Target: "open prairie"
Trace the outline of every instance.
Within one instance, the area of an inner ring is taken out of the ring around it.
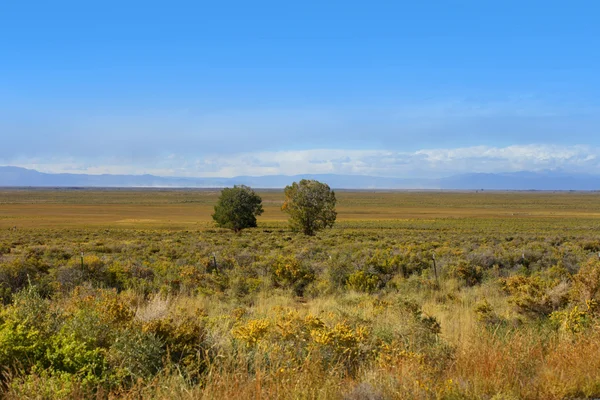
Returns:
[[[0,227],[63,227],[106,226],[140,228],[157,227],[171,229],[185,229],[212,225],[211,215],[219,194],[219,190],[104,189],[0,189]],[[574,192],[453,192],[373,191],[337,191],[338,222],[343,222],[416,220],[448,218],[525,219],[600,218],[600,193]],[[260,218],[261,223],[285,222],[287,217],[280,209],[283,202],[283,192],[278,190],[258,191],[263,200],[264,213]]]
[[[8,398],[108,398],[439,399],[546,399],[600,397],[600,193],[566,192],[447,192],[337,191],[338,219],[334,227],[308,237],[290,230],[280,209],[284,197],[281,190],[259,191],[265,210],[256,228],[236,233],[215,227],[210,218],[218,197],[218,190],[69,189],[0,189],[0,336],[1,396]]]

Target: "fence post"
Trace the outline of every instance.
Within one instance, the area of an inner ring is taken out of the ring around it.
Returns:
[[[219,273],[218,266],[215,253],[214,254],[213,252],[212,257],[213,270]]]
[[[435,254],[436,253],[432,253],[433,265],[436,282],[436,283],[439,288],[439,281],[438,277],[436,261]]]

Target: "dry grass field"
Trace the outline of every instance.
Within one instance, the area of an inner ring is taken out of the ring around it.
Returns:
[[[212,224],[211,213],[219,195],[219,190],[109,190],[82,189],[76,190],[44,189],[0,189],[0,227],[74,227],[83,226],[158,227],[173,229],[186,229]],[[600,218],[600,193],[566,192],[418,192],[396,191],[338,191],[338,221],[389,221],[414,219],[461,218]],[[280,209],[283,199],[282,191],[271,190],[259,192],[263,200],[265,212],[260,218],[260,222],[285,222],[286,216]]]
[[[210,218],[219,191],[195,190],[0,189],[0,396],[11,399],[97,398],[260,399],[563,399],[600,397],[600,193],[558,192],[478,192],[338,191],[338,220],[333,228],[309,237],[290,231],[280,208],[284,193],[274,190],[260,191],[265,210],[257,227],[237,234],[215,227]]]

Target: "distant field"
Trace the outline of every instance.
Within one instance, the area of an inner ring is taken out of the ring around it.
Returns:
[[[205,227],[211,223],[211,214],[219,194],[218,190],[75,189],[1,189],[0,194],[0,227],[70,227],[83,226],[162,227],[174,229],[187,229],[191,227]],[[511,219],[534,218],[600,218],[600,193],[566,192],[446,192],[338,191],[338,222],[455,218],[502,218]],[[265,212],[258,220],[262,223],[274,223],[286,220],[286,215],[279,210],[283,200],[283,191],[269,190],[259,192],[263,199]]]

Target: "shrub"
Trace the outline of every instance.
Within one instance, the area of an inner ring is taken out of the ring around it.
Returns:
[[[516,306],[521,313],[536,317],[546,316],[564,306],[568,300],[568,294],[567,290],[553,290],[561,287],[559,282],[550,282],[543,280],[538,275],[530,276],[516,275],[500,281],[504,290],[511,295],[510,301]]]
[[[346,286],[350,289],[362,292],[366,292],[370,293],[380,288],[382,282],[378,275],[360,270],[353,273],[348,276]]]
[[[163,345],[162,349],[168,357],[168,361],[179,368],[187,377],[196,379],[204,370],[207,361],[205,358],[207,349],[205,345],[206,331],[199,319],[189,316],[181,316],[178,321],[171,318],[154,319],[143,324],[142,331],[153,334]]]
[[[572,295],[582,303],[592,300],[600,300],[600,260],[593,258],[580,267],[579,271],[573,277],[573,287]]]
[[[17,292],[31,283],[36,283],[37,279],[43,272],[34,264],[27,261],[17,260],[5,263],[0,263],[0,287],[4,287],[8,294]],[[8,297],[7,300],[11,300]]]
[[[484,299],[476,304],[474,309],[477,319],[486,326],[494,328],[501,324],[505,321],[496,314],[493,309],[491,305],[487,300],[488,299]]]
[[[455,267],[454,272],[457,278],[461,279],[467,286],[474,286],[481,283],[483,279],[483,271],[482,267],[471,264],[463,261],[461,262]]]
[[[112,370],[112,374],[117,382],[125,381],[133,383],[140,379],[145,380],[151,378],[162,368],[164,352],[164,343],[151,332],[144,331],[134,328],[126,328],[118,333],[113,343],[108,352],[107,359]]]
[[[311,339],[317,344],[324,360],[327,364],[343,362],[349,368],[351,373],[354,370],[358,359],[364,360],[371,352],[372,348],[368,344],[371,338],[371,332],[366,326],[362,325],[354,327],[350,326],[347,322],[339,322],[332,326],[324,326],[310,331]]]
[[[79,266],[68,265],[62,266],[55,269],[52,274],[54,279],[55,284],[57,285],[57,289],[61,290],[64,292],[68,292],[72,290],[76,287],[84,283],[85,279],[85,275],[83,270]]]
[[[66,400],[88,398],[94,398],[94,392],[97,388],[90,385],[85,385],[77,375],[49,370],[40,370],[24,376],[16,376],[9,382],[6,393],[6,398],[11,399],[62,399]]]
[[[41,298],[33,286],[28,289],[15,294],[12,304],[4,309],[0,314],[0,365],[11,371],[22,370],[27,373],[34,365],[44,369],[49,366],[46,356],[47,350],[50,346],[50,341],[53,331],[55,321],[53,315],[49,312],[48,301]]]
[[[269,321],[265,319],[252,319],[243,324],[236,326],[231,332],[233,337],[244,342],[248,346],[253,346],[257,344],[263,337],[265,337],[271,325]]]
[[[558,328],[570,333],[576,333],[581,332],[590,325],[590,316],[588,312],[580,310],[576,304],[571,310],[556,311],[550,314],[550,321]]]
[[[295,294],[302,297],[305,287],[315,280],[315,274],[310,268],[295,258],[279,256],[274,262],[271,269],[272,277],[276,285],[293,289]]]
[[[77,338],[75,334],[62,331],[51,337],[45,357],[50,365],[49,371],[63,372],[75,376],[84,384],[94,386],[102,382],[102,377],[107,367],[104,356],[104,349],[96,346],[94,342],[86,342]]]
[[[7,254],[9,254],[11,251],[11,246],[8,244],[4,243],[0,243],[0,255]]]

